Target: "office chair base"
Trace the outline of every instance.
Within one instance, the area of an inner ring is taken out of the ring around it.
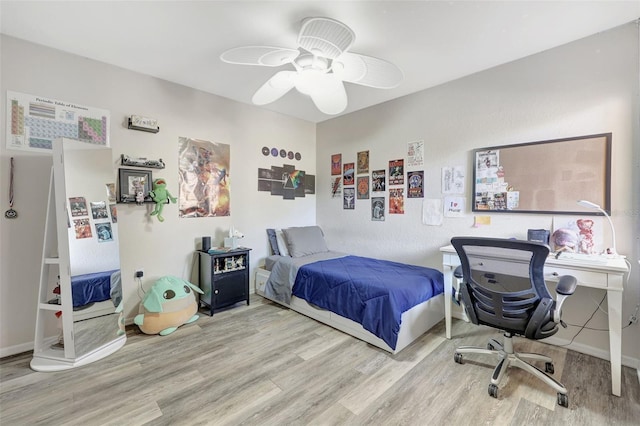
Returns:
[[[528,372],[556,390],[557,394],[557,401],[560,406],[568,407],[568,398],[566,388],[559,382],[552,377],[550,377],[547,373],[553,374],[554,370],[552,359],[545,355],[533,353],[515,353],[513,350],[513,343],[511,338],[505,336],[505,341],[504,345],[494,339],[490,340],[486,348],[471,346],[462,346],[457,348],[454,354],[454,361],[459,364],[463,364],[463,354],[478,354],[495,355],[499,357],[499,361],[494,370],[488,390],[490,396],[497,398],[498,392],[498,387],[507,370],[511,367],[516,367]],[[544,362],[546,372],[529,363],[524,360]]]

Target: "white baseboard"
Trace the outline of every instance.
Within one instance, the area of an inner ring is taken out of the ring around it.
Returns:
[[[4,348],[0,348],[0,358],[2,358],[22,353],[24,352],[33,351],[34,347],[34,342],[25,343]]]
[[[605,350],[575,342],[568,345],[569,341],[570,340],[557,338],[553,336],[543,340],[543,342],[564,347],[569,349],[605,360],[610,361],[609,349]],[[623,354],[621,361],[622,365],[635,369],[640,365],[640,359],[627,356]],[[640,369],[638,373],[640,376]]]

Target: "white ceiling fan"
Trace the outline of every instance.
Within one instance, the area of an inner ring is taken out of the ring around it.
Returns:
[[[303,20],[297,43],[299,48],[293,49],[281,47],[259,46],[244,46],[225,51],[220,57],[222,61],[233,64],[253,65],[275,67],[292,64],[295,70],[283,70],[276,73],[256,91],[252,98],[252,102],[257,105],[264,105],[275,101],[295,87],[300,92],[309,96],[320,111],[330,115],[338,114],[345,110],[347,103],[347,97],[343,81],[375,88],[391,89],[398,86],[403,78],[403,73],[397,66],[384,60],[348,51],[355,39],[355,34],[347,25],[333,19],[322,17],[314,17]]]

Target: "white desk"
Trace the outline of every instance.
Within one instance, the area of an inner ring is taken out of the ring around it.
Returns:
[[[624,259],[608,259],[607,263],[591,263],[581,260],[556,258],[551,256],[546,261],[544,270],[545,280],[549,282],[557,282],[559,277],[563,275],[571,275],[577,278],[579,286],[602,289],[607,291],[609,336],[612,385],[612,394],[620,397],[621,387],[621,361],[622,299],[624,276],[629,270]],[[453,271],[461,263],[454,248],[450,245],[440,249],[443,255],[443,269],[444,277],[446,338],[451,339],[452,297]],[[491,253],[490,249],[487,249],[487,259],[496,258],[505,259],[499,255]]]

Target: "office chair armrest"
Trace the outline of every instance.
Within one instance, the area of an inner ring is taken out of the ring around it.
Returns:
[[[460,266],[457,266],[453,273],[454,277],[458,279],[462,279],[463,278],[462,265],[458,265]]]
[[[577,286],[577,279],[573,276],[567,275],[565,276],[561,276],[556,287],[556,293],[563,295],[568,296],[573,294]]]
[[[577,280],[575,277],[568,275],[564,276],[561,276],[556,287],[556,294],[557,294],[555,307],[554,310],[554,323],[560,323],[561,319],[561,314],[562,306],[567,297],[573,294],[577,286]]]

